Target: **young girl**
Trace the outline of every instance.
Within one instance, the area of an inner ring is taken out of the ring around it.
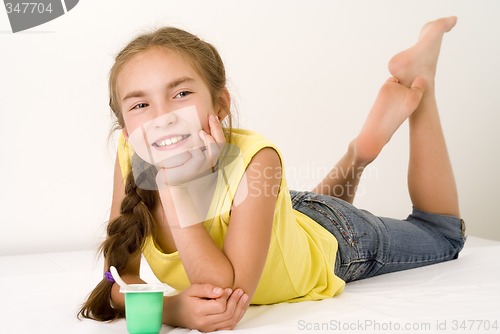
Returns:
[[[143,253],[157,278],[181,292],[164,298],[164,323],[205,331],[235,328],[249,305],[324,299],[340,293],[348,282],[386,273],[456,259],[464,244],[464,224],[460,217],[456,187],[440,123],[434,92],[434,79],[442,38],[456,23],[455,16],[427,23],[414,46],[394,56],[389,63],[391,78],[384,83],[362,129],[350,144],[346,153],[321,183],[311,192],[289,191],[283,173],[283,161],[278,149],[269,141],[256,133],[231,127],[230,98],[226,85],[225,70],[219,55],[213,46],[182,30],[165,28],[137,37],[118,54],[109,78],[110,104],[122,132],[115,170],[113,201],[106,239],[102,246],[105,259],[105,274],[80,311],[83,317],[104,321],[124,317],[124,300],[108,271],[114,265],[127,283],[143,283],[139,275],[140,258]],[[408,188],[414,210],[405,221],[383,218],[351,206],[355,195],[349,190],[357,186],[363,169],[375,159],[393,134],[407,118],[410,126],[410,157],[408,173]]]

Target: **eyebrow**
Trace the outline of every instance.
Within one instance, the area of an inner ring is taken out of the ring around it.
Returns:
[[[176,79],[167,84],[166,86],[168,90],[173,89],[182,84],[186,83],[190,83],[196,81],[192,78],[188,77],[183,77]],[[132,98],[143,97],[147,94],[143,91],[137,90],[136,91],[128,92],[122,100],[123,103],[126,100]]]

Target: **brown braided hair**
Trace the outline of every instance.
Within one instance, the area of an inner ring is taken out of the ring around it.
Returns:
[[[141,182],[140,178],[147,178],[147,173],[140,174],[137,183],[134,178],[134,174],[130,172],[126,180],[125,191],[125,196],[121,204],[119,216],[108,224],[107,229],[107,238],[102,244],[100,248],[109,265],[115,266],[119,272],[125,270],[134,256],[138,256],[144,245],[146,237],[152,235],[154,228],[154,219],[151,213],[155,205],[155,191],[142,189],[135,184]],[[79,312],[82,317],[103,321],[115,320],[124,317],[123,311],[111,307],[110,298],[112,285],[105,277],[102,280],[91,293]]]

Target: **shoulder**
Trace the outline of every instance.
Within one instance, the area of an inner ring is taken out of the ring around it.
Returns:
[[[274,143],[264,136],[256,132],[244,129],[233,129],[232,131],[230,143],[236,146],[239,150],[246,164],[249,164],[258,155],[259,159],[279,161],[281,160],[281,154],[278,148]]]
[[[245,174],[247,181],[250,186],[248,190],[251,193],[256,191],[258,195],[266,194],[275,199],[279,191],[283,175],[282,172],[283,167],[282,158],[276,146],[269,140],[258,133],[245,130],[243,134],[240,134],[242,140],[245,144],[240,147],[245,167]]]
[[[266,138],[258,133],[247,130],[235,129],[231,135],[231,139],[226,147],[226,153],[223,160],[219,166],[223,166],[225,178],[230,184],[231,193],[236,194],[235,203],[240,203],[244,198],[246,203],[250,202],[248,196],[251,192],[256,192],[261,195],[265,189],[271,189],[276,190],[283,181],[282,176],[283,169],[281,156],[276,146]]]
[[[277,152],[277,151],[270,147],[264,147],[255,154],[252,158],[248,165],[247,170],[247,176],[249,179],[262,178],[266,184],[273,180],[277,181],[272,183],[279,183],[282,177],[282,165],[281,158]]]

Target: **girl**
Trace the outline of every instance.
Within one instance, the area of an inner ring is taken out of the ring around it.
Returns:
[[[464,224],[460,217],[456,187],[439,119],[434,92],[434,79],[442,38],[456,23],[455,16],[427,23],[414,46],[394,56],[389,63],[391,78],[384,83],[361,131],[350,144],[346,153],[322,182],[311,192],[289,191],[283,173],[283,162],[278,148],[257,133],[231,128],[230,98],[226,85],[224,66],[214,47],[187,32],[173,28],[165,28],[137,37],[118,54],[109,78],[110,104],[122,132],[115,169],[114,190],[110,221],[102,248],[105,259],[104,276],[78,314],[84,317],[104,321],[124,317],[124,300],[107,271],[112,264],[127,283],[143,283],[139,275],[140,257],[143,253],[156,276],[181,292],[164,298],[163,323],[206,331],[234,328],[250,305],[323,299],[341,293],[346,282],[454,259],[464,245]],[[414,210],[404,221],[378,217],[351,205],[363,169],[375,159],[393,134],[407,118],[410,126],[410,157],[408,173],[408,188]]]

